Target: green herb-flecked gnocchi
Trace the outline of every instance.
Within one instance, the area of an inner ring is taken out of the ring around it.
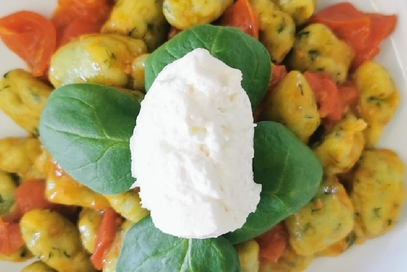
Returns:
[[[257,14],[259,22],[259,39],[265,47],[270,55],[271,59],[273,63],[281,63],[284,58],[291,49],[294,43],[295,29],[295,24],[292,18],[286,13],[282,11],[270,0],[250,0],[254,11]]]
[[[21,219],[20,225],[23,238],[30,251],[38,258],[57,271],[69,272],[86,271],[95,271],[90,261],[89,256],[82,246],[78,230],[74,224],[57,212],[49,210],[35,210],[28,211]]]
[[[322,24],[312,24],[307,26],[300,31],[296,33],[295,41],[291,52],[288,58],[288,66],[292,69],[296,69],[300,71],[325,72],[330,74],[335,81],[340,83],[345,81],[347,77],[351,62],[354,56],[354,53],[352,49],[346,42],[339,40],[329,28]]]
[[[20,177],[25,177],[25,179],[32,178],[38,178],[42,176],[38,173],[36,173],[36,169],[34,165],[37,158],[42,152],[41,147],[40,141],[36,138],[27,138],[7,137],[0,140],[0,169],[8,173],[12,173],[16,174]]]
[[[163,6],[163,10],[165,17],[170,24],[178,29],[186,29],[196,25],[208,24],[217,19],[221,16],[228,6],[229,7],[233,2],[233,0],[191,0],[187,1],[171,0],[164,0]]]
[[[137,192],[131,191],[127,191],[119,194],[106,195],[106,197],[113,208],[126,219],[134,223],[136,223],[145,217],[149,215],[149,211],[141,207],[141,200]]]
[[[4,111],[9,116],[20,126],[33,135],[38,135],[38,124],[40,115],[49,95],[50,95],[52,88],[43,82],[33,76],[28,72],[21,69],[16,69],[8,72],[1,78],[0,85],[0,109]]]
[[[354,210],[350,199],[341,183],[334,176],[324,178],[318,191],[311,201],[297,212],[290,216],[285,220],[289,235],[289,240],[291,245],[298,254],[303,255],[311,255],[342,239],[352,230],[354,222]]]
[[[266,97],[264,101],[264,110],[260,118],[263,120],[275,121],[283,124],[295,133],[300,140],[306,143],[311,135],[312,135],[320,124],[320,119],[316,102],[314,95],[309,85],[303,75],[297,71],[291,71],[279,81]]]
[[[77,224],[80,235],[81,241],[83,246],[89,253],[93,253],[95,249],[97,232],[103,216],[101,212],[94,209],[88,208],[83,208],[79,214],[79,216]]]
[[[292,17],[296,24],[297,25],[301,25],[305,23],[314,13],[316,8],[317,0],[288,0],[290,1],[284,0],[271,0],[277,5],[278,5],[281,10],[287,13]]]
[[[116,34],[91,34],[82,36],[78,39],[67,44],[59,48],[52,57],[49,72],[49,78],[54,87],[75,83],[93,83],[111,86],[125,87],[131,85],[131,62],[138,56],[148,51],[144,41]]]
[[[353,75],[355,83],[360,92],[360,115],[367,123],[367,128],[365,131],[365,136],[367,145],[371,146],[375,144],[379,139],[385,126],[394,115],[399,103],[399,94],[393,81],[389,74],[383,66],[373,61],[368,61],[363,64],[357,69]]]
[[[163,0],[157,0],[153,1],[149,0],[119,0],[115,5],[108,19],[105,23],[100,33],[108,34],[106,33],[114,33],[126,36],[126,35],[135,39],[142,39],[145,43],[147,45],[148,51],[152,52],[154,50],[165,41],[169,27],[169,25],[164,17],[163,10]]]
[[[367,149],[362,154],[361,158],[356,167],[353,179],[353,187],[351,195],[352,202],[355,210],[356,219],[355,224],[362,231],[358,233],[360,239],[377,237],[392,229],[397,221],[402,208],[402,204],[406,196],[406,190],[403,185],[405,174],[404,164],[395,152],[387,149]]]
[[[314,151],[324,168],[325,173],[331,174],[335,174],[347,172],[353,167],[358,160],[365,146],[365,142],[364,131],[366,127],[365,120],[356,118],[353,114],[349,113],[339,122],[333,127],[332,131],[323,137],[320,143],[314,149]]]

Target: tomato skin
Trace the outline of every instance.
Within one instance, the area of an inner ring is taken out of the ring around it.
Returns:
[[[309,23],[321,23],[327,26],[335,33],[338,38],[345,40],[355,49],[359,50],[365,47],[365,44],[370,32],[370,20],[366,15],[358,10],[349,2],[343,2],[327,7],[316,14],[309,19]],[[358,36],[358,40],[354,38]]]
[[[19,211],[23,214],[31,210],[36,209],[50,209],[55,208],[55,204],[51,203],[46,199],[45,194],[46,183],[44,179],[34,179],[23,182],[16,190],[15,193],[15,200]]]
[[[117,214],[113,208],[108,208],[104,211],[102,220],[99,226],[96,238],[96,244],[94,252],[91,257],[91,261],[96,269],[100,270],[103,268],[104,258],[105,254],[112,244],[117,231],[119,226],[121,222],[121,217]]]
[[[20,247],[24,245],[24,243],[20,229],[19,223],[12,223],[4,222],[0,217],[0,253],[9,256],[16,252]]]
[[[357,103],[359,99],[359,92],[354,82],[350,80],[345,81],[345,82],[338,86],[338,90],[341,102],[342,108],[342,112],[346,112],[348,109],[353,110],[357,105]]]
[[[307,71],[303,74],[314,93],[316,101],[319,106],[319,114],[321,118],[326,118],[330,120],[339,121],[342,116],[342,106],[337,86],[335,82],[332,79],[329,74],[325,73],[316,73]]]
[[[82,35],[87,34],[98,33],[100,30],[101,25],[98,23],[85,18],[77,18],[70,23],[65,27],[60,35],[58,42],[58,47],[59,47]]]
[[[81,18],[86,19],[94,23],[99,23],[101,27],[103,22],[107,19],[109,15],[113,5],[107,0],[59,0],[58,5],[53,14],[51,20],[54,24],[59,33],[69,24],[76,19]]]
[[[362,48],[356,51],[356,55],[352,63],[352,68],[354,69],[360,66],[364,62],[368,60],[372,60],[375,56],[379,54],[380,50],[379,46],[381,42],[391,34],[394,30],[397,23],[397,17],[394,15],[385,15],[374,13],[366,13],[370,20],[370,32],[368,37],[366,41],[365,47]],[[354,37],[357,39],[357,36]]]
[[[39,14],[29,11],[19,11],[1,18],[0,19],[0,37],[8,48],[15,53],[26,62],[33,75],[39,77],[45,74],[49,66],[50,59],[56,48],[56,31],[54,26],[51,21]]]
[[[234,26],[240,28],[244,33],[248,34],[257,39],[258,39],[259,28],[257,16],[248,0],[239,0],[233,4],[225,11],[220,20],[220,25],[230,26]]]
[[[288,240],[288,234],[285,226],[283,222],[280,222],[268,231],[265,233],[255,238],[255,239],[259,245],[260,250],[259,252],[259,256],[273,262],[277,262],[282,255],[284,251],[287,246]]]
[[[102,26],[108,17],[113,6],[112,2],[108,0],[59,0],[57,8],[54,11],[51,20],[57,31],[57,47],[61,46],[74,39],[84,34],[99,33]]]
[[[322,10],[313,16],[309,21],[309,23],[322,23],[331,29],[337,37],[347,42],[352,47],[355,52],[355,56],[352,62],[352,69],[355,69],[367,60],[371,60],[380,52],[379,45],[382,40],[383,40],[394,31],[397,21],[397,17],[394,15],[386,15],[375,13],[365,13],[358,10],[349,2],[344,2],[332,5]]]

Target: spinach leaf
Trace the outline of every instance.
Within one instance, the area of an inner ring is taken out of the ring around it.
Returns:
[[[206,49],[215,57],[219,59],[231,67],[241,70],[243,76],[242,83],[242,87],[248,94],[253,110],[258,106],[265,93],[270,78],[271,70],[271,63],[269,54],[262,44],[258,41],[237,28],[233,27],[206,25],[198,25],[183,31],[154,51],[147,60],[145,67],[145,82],[146,90],[149,89],[159,72],[168,64],[182,57],[191,51],[197,48],[202,48]]]
[[[116,268],[117,272],[154,271],[192,271],[231,271],[240,271],[239,263],[236,251],[232,245],[223,237],[207,239],[190,239],[180,238],[166,234],[157,229],[152,222],[151,217],[146,217],[131,227],[126,235]]]
[[[317,190],[322,178],[322,168],[318,160],[310,149],[298,139],[294,133],[284,126],[275,122],[265,121],[258,123],[255,129],[254,140],[254,146],[255,154],[253,162],[254,180],[262,185],[261,199],[255,212],[249,215],[247,220],[243,227],[233,232],[226,234],[225,237],[232,243],[237,243],[245,241],[257,236],[265,232],[282,220],[295,212],[311,200]]]
[[[132,134],[140,108],[139,104],[136,99],[110,87],[92,84],[74,84],[61,87],[52,92],[41,114],[39,127],[40,139],[45,148],[71,177],[95,191],[104,194],[114,194],[128,190],[134,181],[131,175],[131,159],[129,145],[129,140]]]

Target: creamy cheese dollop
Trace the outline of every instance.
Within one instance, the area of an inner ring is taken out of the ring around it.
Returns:
[[[156,227],[165,233],[184,238],[205,238],[216,237],[242,227],[250,213],[254,212],[260,199],[261,185],[254,183],[252,170],[254,126],[251,107],[248,96],[241,86],[242,74],[240,70],[232,68],[213,56],[205,49],[196,49],[168,65],[159,73],[141,104],[141,108],[130,144],[132,160],[132,174],[137,180],[132,187],[140,187],[140,196],[143,207],[151,211],[152,220]]]

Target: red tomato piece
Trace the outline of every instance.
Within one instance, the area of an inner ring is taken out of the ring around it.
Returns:
[[[91,260],[95,268],[99,270],[103,269],[104,257],[105,254],[112,244],[118,228],[121,222],[121,218],[112,208],[108,208],[104,211],[102,220],[99,226],[96,238],[96,244],[94,252],[91,257]]]
[[[0,253],[9,256],[16,252],[20,247],[24,245],[24,243],[20,229],[19,223],[13,223],[3,222],[1,218],[0,219]]]
[[[56,31],[51,21],[39,14],[29,11],[19,11],[4,17],[0,18],[0,36],[6,46],[26,62],[33,75],[37,77],[44,75],[49,66],[50,59],[56,48]]]
[[[373,59],[380,52],[379,43],[394,31],[397,21],[397,17],[394,15],[386,15],[375,13],[365,13],[358,10],[349,2],[342,2],[328,7],[319,12],[310,19],[309,23],[322,23],[329,27],[335,34],[339,38],[347,42],[352,47],[355,52],[355,56],[352,62],[352,69],[354,69],[361,65],[365,61]]]
[[[315,98],[319,107],[319,114],[321,118],[326,118],[332,120],[340,120],[342,116],[342,107],[336,83],[332,80],[329,74],[325,73],[321,73],[305,72],[304,75],[313,92],[314,92]]]
[[[48,201],[45,196],[45,189],[46,185],[45,180],[41,179],[36,179],[30,180],[24,182],[16,189],[15,194],[15,198],[16,204],[20,212],[25,213],[31,210],[36,209],[49,209],[53,208],[55,204]]]
[[[285,226],[283,221],[275,226],[265,233],[255,238],[259,245],[260,250],[259,252],[259,256],[276,263],[283,253],[287,245],[288,239],[288,234]]]
[[[369,36],[366,41],[364,47],[356,50],[356,54],[354,59],[352,63],[352,68],[356,68],[364,62],[368,60],[372,60],[380,51],[379,46],[381,42],[386,38],[394,31],[397,21],[397,17],[394,15],[385,15],[374,13],[368,13],[367,15],[370,20],[370,29]],[[355,35],[354,39],[357,40],[357,35]]]
[[[259,28],[257,16],[248,0],[238,0],[225,11],[220,20],[220,25],[230,26],[234,26],[240,28],[244,32],[252,36],[257,39],[258,39]]]
[[[321,23],[327,26],[336,34],[338,38],[345,40],[356,50],[364,48],[365,44],[370,32],[370,20],[368,16],[358,10],[349,2],[344,2],[332,5],[322,10],[310,18],[310,23]]]
[[[82,35],[87,34],[97,33],[99,32],[101,27],[100,23],[91,21],[91,20],[84,18],[77,18],[67,25],[62,32],[59,39],[58,46],[61,46],[78,37]]]

